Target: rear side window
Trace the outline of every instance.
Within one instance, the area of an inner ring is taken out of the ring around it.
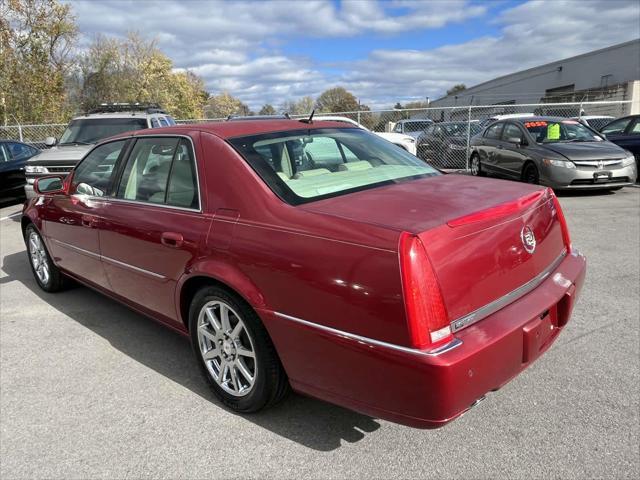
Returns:
[[[487,138],[494,139],[499,139],[503,125],[503,123],[497,123],[493,125],[487,128],[487,129],[484,136]]]
[[[165,118],[163,117],[158,117],[158,119],[160,123],[160,125],[164,127],[169,126],[169,125]]]
[[[125,144],[125,140],[121,140],[104,144],[92,150],[76,168],[73,176],[72,187],[72,191],[81,194],[96,196],[103,196],[106,194],[112,178],[115,164]]]
[[[174,157],[169,180],[166,203],[169,205],[185,208],[199,209],[199,202],[195,161],[192,151],[190,142],[181,139],[176,151]]]
[[[151,121],[151,127],[154,128],[159,128],[160,126],[160,125],[157,118],[153,117],[155,118],[151,118],[150,123]]]
[[[506,124],[502,133],[502,139],[506,141],[513,139],[517,139],[521,141],[523,137],[522,131],[514,124],[510,123]]]
[[[172,137],[153,137],[138,139],[130,155],[118,186],[116,197],[124,199],[157,204],[164,204],[187,208],[199,208],[195,166],[195,162],[190,143],[184,139]]]

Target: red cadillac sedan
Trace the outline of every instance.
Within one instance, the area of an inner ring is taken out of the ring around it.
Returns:
[[[586,259],[572,247],[562,210],[552,190],[508,181],[443,174],[388,141],[342,122],[280,120],[193,125],[135,132],[108,139],[91,150],[68,177],[41,177],[34,186],[38,195],[25,206],[22,223],[29,261],[38,285],[47,292],[59,291],[73,278],[190,337],[198,363],[214,393],[229,409],[251,413],[278,402],[291,389],[373,416],[416,427],[429,428],[445,425],[522,371],[550,347],[568,321],[584,280]]]

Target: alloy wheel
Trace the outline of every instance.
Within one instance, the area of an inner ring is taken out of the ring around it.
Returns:
[[[32,265],[39,281],[44,285],[48,284],[50,277],[50,269],[49,260],[40,236],[37,232],[32,231],[29,236],[28,247]]]
[[[476,176],[479,174],[480,168],[479,161],[479,157],[474,155],[471,159],[471,171],[472,175]]]
[[[243,397],[250,393],[256,381],[257,365],[257,359],[253,341],[245,324],[240,316],[225,302],[217,300],[206,303],[202,308],[199,314],[197,326],[197,334],[199,350],[208,372],[215,382],[226,392],[237,397]]]

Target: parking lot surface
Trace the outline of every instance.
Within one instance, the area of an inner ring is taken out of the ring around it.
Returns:
[[[220,478],[224,477],[299,478],[386,478],[499,477],[503,478],[572,477],[640,478],[640,290],[640,188],[631,187],[613,194],[573,194],[560,197],[575,245],[588,257],[587,279],[572,320],[553,347],[528,370],[459,419],[439,430],[417,430],[372,418],[296,394],[274,409],[248,416],[233,415],[213,398],[198,371],[188,340],[89,289],[80,286],[59,294],[41,293],[31,275],[20,231],[19,216],[7,217],[20,210],[19,206],[0,208],[0,478]]]

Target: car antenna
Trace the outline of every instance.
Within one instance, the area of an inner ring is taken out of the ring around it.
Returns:
[[[300,122],[310,124],[312,123],[312,121],[315,111],[315,109],[313,109],[308,119],[301,119]]]

